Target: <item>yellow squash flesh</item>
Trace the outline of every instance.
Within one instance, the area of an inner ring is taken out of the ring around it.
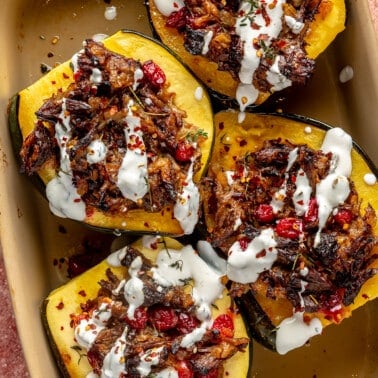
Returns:
[[[264,141],[279,138],[286,139],[295,144],[305,144],[314,149],[320,149],[326,130],[318,123],[317,127],[312,120],[304,118],[290,119],[283,116],[255,114],[247,113],[245,119],[242,123],[238,123],[238,111],[224,111],[215,114],[214,123],[216,132],[213,152],[209,167],[209,176],[216,178],[217,182],[226,187],[228,186],[225,171],[233,171],[235,167],[234,157],[241,157],[262,147]],[[378,183],[369,186],[364,179],[364,175],[372,172],[377,176],[377,171],[357,147],[352,149],[352,173],[350,178],[354,183],[361,202],[361,212],[369,204],[378,212],[378,198],[377,193]],[[266,292],[266,285],[260,282],[255,297],[264,312],[269,318],[275,327],[284,319],[292,316],[292,304],[286,299],[273,300],[261,294]],[[354,310],[362,306],[367,302],[378,297],[378,275],[375,275],[364,284],[354,302],[344,309],[341,320],[350,316]],[[205,202],[204,209],[207,228],[211,231],[214,226],[214,222]],[[320,318],[324,326],[331,323],[320,313],[314,313],[307,316]],[[378,224],[376,224],[374,230],[375,235],[378,235]],[[378,268],[377,258],[371,267]],[[377,246],[371,253],[378,253]]]
[[[208,87],[216,92],[234,99],[238,83],[227,71],[218,71],[216,63],[210,61],[204,56],[190,54],[184,47],[184,40],[181,34],[175,28],[168,28],[165,26],[167,18],[158,11],[154,0],[149,0],[149,6],[150,16],[154,29],[164,44],[174,51],[193,71]],[[345,27],[346,9],[344,0],[323,0],[319,12],[310,26],[310,29],[305,38],[307,44],[306,51],[309,58],[315,59],[326,49],[339,33],[343,31]],[[263,103],[270,95],[270,93],[264,92],[260,92],[259,98],[255,101],[257,105]]]
[[[213,136],[213,127],[212,108],[208,95],[202,86],[193,76],[164,46],[153,40],[136,32],[120,31],[104,40],[104,45],[111,51],[143,62],[151,59],[163,69],[169,84],[169,91],[176,94],[174,102],[177,107],[185,111],[187,115],[186,121],[207,132],[207,138],[200,142],[200,148],[202,153],[201,168],[194,177],[194,181],[198,181],[206,168],[211,148]],[[10,114],[10,119],[17,119],[18,125],[10,125],[10,128],[20,128],[23,139],[33,131],[36,120],[35,112],[39,109],[45,99],[49,98],[61,88],[66,89],[73,80],[73,74],[69,60],[55,68],[29,87],[19,92],[18,97],[18,107],[17,116]],[[131,210],[127,213],[113,216],[97,210],[85,219],[84,223],[100,228],[152,233],[163,233],[173,235],[182,235],[183,231],[178,221],[173,218],[173,205],[167,207],[160,212],[153,213],[140,210]],[[54,168],[47,164],[39,171],[39,175],[46,185],[56,174]],[[202,97],[198,98],[195,94],[199,87],[203,88]],[[15,109],[14,105],[11,109]]]
[[[85,356],[85,350],[78,350],[74,337],[74,331],[70,324],[70,314],[81,314],[80,304],[85,303],[88,299],[95,298],[100,287],[97,283],[102,279],[106,279],[106,269],[110,267],[106,260],[91,269],[51,292],[44,302],[42,310],[42,319],[46,329],[50,343],[61,370],[66,377],[84,378],[92,370]],[[226,362],[224,377],[233,378],[247,377],[250,354],[249,348],[244,352],[239,352]],[[158,242],[158,248],[153,250],[143,246],[141,238],[131,245],[152,261],[155,261],[158,252],[165,247],[172,249],[180,250],[183,246],[177,241],[170,238],[165,238],[165,245]],[[231,300],[225,290],[223,297],[216,302],[212,312],[214,317],[226,312],[231,306]],[[235,337],[248,337],[243,320],[240,314],[234,316]],[[120,278],[128,276],[126,267],[117,268],[111,267],[112,271]]]

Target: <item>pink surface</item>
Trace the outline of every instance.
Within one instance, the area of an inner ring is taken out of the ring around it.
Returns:
[[[0,336],[0,378],[9,378],[16,377],[20,378],[29,376],[25,363],[17,332],[11,301],[9,293],[9,288],[7,282],[1,250],[0,251]],[[371,10],[375,24],[375,29],[378,34],[378,0],[369,0]]]

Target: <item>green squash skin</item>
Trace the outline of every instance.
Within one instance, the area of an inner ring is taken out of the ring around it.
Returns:
[[[209,159],[213,141],[212,105],[204,86],[201,83],[183,63],[178,59],[176,55],[160,42],[153,39],[140,33],[123,29],[106,40],[111,40],[112,46],[116,46],[116,48],[123,48],[122,42],[118,42],[122,38],[138,41],[137,54],[140,54],[141,49],[140,45],[145,43],[144,56],[141,60],[146,60],[146,57],[154,59],[154,55],[160,57],[155,57],[155,59],[161,59],[160,54],[169,55],[169,63],[170,67],[176,67],[174,71],[166,72],[164,65],[160,65],[167,75],[167,80],[170,81],[170,76],[169,72],[173,73],[172,77],[177,86],[178,81],[177,76],[177,72],[182,72],[183,82],[186,82],[186,78],[191,77],[191,86],[195,84],[203,87],[203,98],[198,105],[195,99],[188,101],[182,101],[182,100],[188,96],[187,92],[182,91],[182,96],[176,89],[176,97],[177,101],[181,100],[183,110],[187,111],[188,115],[188,121],[205,130],[208,134],[208,138],[201,147],[202,156],[201,161],[201,172],[197,175],[202,175],[205,171]],[[124,227],[121,225],[124,223],[120,217],[113,218],[105,213],[98,212],[93,219],[86,219],[83,223],[87,225],[92,229],[104,232],[136,233],[159,234],[173,236],[179,236],[183,234],[181,228],[176,220],[171,217],[166,216],[159,218],[155,213],[151,213],[138,211],[127,222],[133,225]],[[19,117],[23,90],[10,99],[8,111],[8,126],[15,155],[18,162],[20,162],[19,152],[21,148],[24,136]],[[34,175],[30,178],[41,193],[45,196],[45,188],[46,178],[36,175]],[[145,219],[151,219],[150,214],[153,214],[152,225],[146,225]],[[126,51],[124,55],[128,54],[133,57],[126,42]],[[203,114],[203,122],[198,116],[194,113]],[[194,124],[193,119],[198,119]],[[159,228],[161,224],[162,229]]]

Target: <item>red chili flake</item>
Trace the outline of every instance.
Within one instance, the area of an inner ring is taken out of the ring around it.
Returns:
[[[144,226],[147,228],[149,228],[149,223],[148,222],[144,222]]]
[[[53,79],[51,82],[52,85],[55,85],[56,83],[55,79],[54,81]]]
[[[149,309],[148,313],[148,317],[149,321],[154,327],[158,332],[165,331],[175,328],[178,322],[178,317],[173,309],[168,307],[160,306]]]
[[[240,147],[245,147],[243,146],[247,145],[247,141],[243,139],[243,140],[240,141],[239,144]]]
[[[223,130],[224,128],[224,122],[220,122],[218,126],[219,130]]]
[[[58,264],[58,259],[54,258],[53,261],[53,266],[57,266]]]
[[[64,308],[64,304],[65,303],[61,302],[55,307],[59,310],[62,310]]]
[[[166,81],[166,77],[162,69],[155,63],[151,60],[149,60],[142,65],[142,70],[144,75],[147,79],[153,86],[157,88],[161,88],[165,83]]]
[[[295,239],[299,237],[302,231],[302,221],[296,218],[284,218],[282,219],[281,219],[277,222],[276,231],[279,236],[286,238]]]
[[[138,307],[134,312],[134,319],[129,319],[127,316],[125,319],[126,323],[131,327],[135,329],[139,329],[140,330],[145,328],[147,323],[148,318],[147,314],[147,310],[146,308]]]
[[[64,326],[61,326],[60,329],[62,332],[64,330]]]
[[[179,143],[175,152],[175,159],[180,162],[189,162],[193,156],[195,151],[194,147],[190,144],[184,143]]]
[[[255,212],[255,216],[258,221],[263,223],[267,223],[272,222],[275,218],[275,214],[274,214],[272,206],[268,204],[260,204],[256,210]]]
[[[85,290],[81,290],[77,293],[81,296],[84,297],[86,297],[86,293]]]
[[[224,146],[224,150],[226,153],[229,152],[230,148],[229,146]]]
[[[176,326],[177,330],[182,334],[187,334],[191,332],[199,325],[199,321],[193,316],[189,314],[184,312],[180,312],[178,315],[178,322]]]
[[[233,320],[230,315],[226,314],[220,314],[214,321],[212,327],[212,329],[218,330],[220,333],[221,337],[227,338],[228,337],[233,337],[234,335],[234,325]]]
[[[69,75],[64,72],[63,71],[63,75],[62,73],[64,79],[68,79],[71,77]]]
[[[81,199],[79,198],[77,198],[73,200],[75,201],[73,202],[77,203],[81,202]]]
[[[213,369],[206,374],[205,375],[201,375],[200,378],[215,378],[219,377],[219,372],[217,368],[215,368]]]
[[[335,214],[334,218],[337,223],[342,226],[346,224],[350,224],[351,223],[353,219],[353,215],[351,211],[347,209],[341,209]]]
[[[256,258],[261,258],[266,256],[266,251],[265,249],[261,251],[256,254]]]

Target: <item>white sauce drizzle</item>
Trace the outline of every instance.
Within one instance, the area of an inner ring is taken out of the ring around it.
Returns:
[[[193,232],[194,228],[198,221],[200,199],[198,187],[194,184],[193,179],[193,162],[192,162],[187,173],[186,184],[183,189],[182,193],[179,193],[176,202],[174,206],[174,216],[179,222],[185,234],[190,234]]]
[[[131,319],[134,319],[134,314],[136,309],[142,305],[144,301],[144,296],[143,289],[144,285],[142,280],[137,276],[142,266],[142,258],[139,256],[134,259],[129,268],[129,274],[131,278],[125,283],[124,290],[124,294],[125,298],[129,305],[127,312],[127,316]]]
[[[66,150],[66,144],[69,140],[71,136],[70,116],[66,114],[66,99],[63,97],[62,106],[62,111],[58,118],[59,120],[55,126],[55,135],[60,151],[60,169],[58,173],[46,186],[46,195],[49,202],[50,209],[56,216],[82,221],[86,218],[86,209],[85,204],[77,192],[77,190],[72,181],[72,172],[70,164],[69,156]]]
[[[104,16],[106,20],[114,20],[117,16],[117,7],[113,6],[110,6],[105,8]]]
[[[312,128],[310,126],[306,126],[304,129],[304,132],[307,134],[311,134],[312,132]]]
[[[228,253],[227,266],[227,275],[230,280],[241,283],[251,283],[256,281],[260,273],[271,268],[277,257],[277,252],[275,248],[277,243],[274,237],[274,232],[272,228],[266,228],[261,231],[261,233],[250,242],[244,251],[241,247],[239,241],[236,241],[231,247]]]
[[[270,205],[271,205],[274,213],[276,213],[280,211],[283,207],[284,203],[284,199],[286,198],[286,189],[287,181],[289,178],[288,172],[289,172],[296,160],[298,155],[298,148],[294,148],[294,149],[290,151],[288,158],[288,163],[285,171],[285,175],[283,184],[282,184],[280,189],[273,195]]]
[[[209,45],[213,37],[213,31],[209,30],[211,31],[206,32],[205,36],[204,37],[204,44],[201,52],[203,56],[207,54],[209,49]]]
[[[90,349],[94,342],[99,332],[104,329],[107,323],[111,317],[111,309],[108,303],[102,303],[99,308],[93,311],[91,318],[81,320],[79,324],[76,326],[74,331],[75,339],[79,345],[87,349]]]
[[[162,346],[163,347],[159,347],[147,350],[140,358],[140,362],[136,369],[142,377],[146,377],[150,374],[152,366],[157,365],[158,365],[160,359],[160,355],[163,351],[164,347]]]
[[[204,92],[202,87],[200,86],[198,86],[195,90],[194,96],[197,101],[201,101],[203,98],[203,96]]]
[[[292,81],[284,76],[281,72],[279,68],[279,63],[280,57],[276,55],[273,65],[272,65],[267,73],[267,80],[272,86],[271,90],[274,91],[279,91],[284,89],[292,85]]]
[[[155,0],[155,4],[160,13],[167,17],[173,13],[173,12],[177,11],[183,7],[185,5],[183,0]]]
[[[101,371],[101,378],[113,378],[120,377],[122,373],[126,374],[124,353],[126,348],[126,338],[128,331],[128,327],[126,326],[122,334],[115,342],[115,343],[105,357],[103,361],[103,365]]]
[[[97,68],[93,68],[89,80],[94,84],[100,84],[102,82],[103,78],[102,79],[102,74],[101,70]]]
[[[171,367],[169,367],[161,371],[156,373],[155,376],[157,378],[179,378],[178,372],[173,368]]]
[[[266,8],[267,15],[270,19],[270,23],[267,25],[262,13],[257,13],[252,9],[252,5],[250,1],[242,1],[239,10],[240,15],[237,19],[235,27],[235,31],[240,37],[243,47],[243,57],[241,63],[241,67],[239,74],[240,83],[236,92],[236,98],[239,104],[242,113],[247,106],[254,103],[258,97],[259,91],[253,86],[253,76],[260,63],[260,55],[253,42],[261,35],[265,34],[269,37],[265,41],[265,46],[269,47],[272,40],[277,37],[282,29],[283,4],[287,1],[283,0],[266,2]],[[253,23],[260,26],[256,28],[251,26],[251,18],[253,18]],[[252,17],[245,17],[247,14],[251,14]]]
[[[320,241],[321,232],[325,225],[329,216],[335,208],[344,202],[347,198],[350,192],[350,187],[348,178],[351,174],[352,166],[351,158],[352,138],[344,131],[340,128],[332,128],[326,134],[321,149],[324,153],[331,152],[333,155],[330,173],[316,185],[316,198],[318,206],[318,215],[319,223],[318,230],[315,236],[314,246],[317,246]]]
[[[284,18],[287,25],[291,30],[294,34],[298,34],[302,31],[304,27],[304,23],[300,21],[299,21],[292,17],[287,15],[285,15]]]
[[[354,71],[352,67],[348,65],[347,65],[340,71],[339,76],[339,80],[341,83],[345,83],[353,79],[354,75]]]
[[[93,164],[98,163],[104,160],[106,156],[107,152],[107,147],[104,142],[98,139],[92,141],[89,145],[87,149],[87,161],[89,164]]]
[[[312,318],[309,324],[305,323],[303,318],[304,312],[296,312],[289,318],[284,319],[279,325],[277,330],[276,337],[276,348],[278,353],[282,355],[294,349],[302,346],[313,336],[321,334],[322,330],[322,326],[321,321],[317,318]]]
[[[377,182],[377,177],[372,173],[366,173],[364,176],[364,182],[368,185],[375,185]]]
[[[303,169],[299,169],[296,178],[296,189],[293,195],[293,201],[297,215],[300,216],[304,215],[307,212],[312,191],[312,189],[310,185],[309,180],[306,174]]]
[[[148,191],[149,186],[148,183],[147,158],[143,136],[140,125],[140,118],[134,116],[129,113],[125,118],[127,124],[127,128],[125,128],[125,137],[127,145],[127,150],[122,162],[118,173],[117,184],[124,197],[129,199],[135,202],[143,197]]]

